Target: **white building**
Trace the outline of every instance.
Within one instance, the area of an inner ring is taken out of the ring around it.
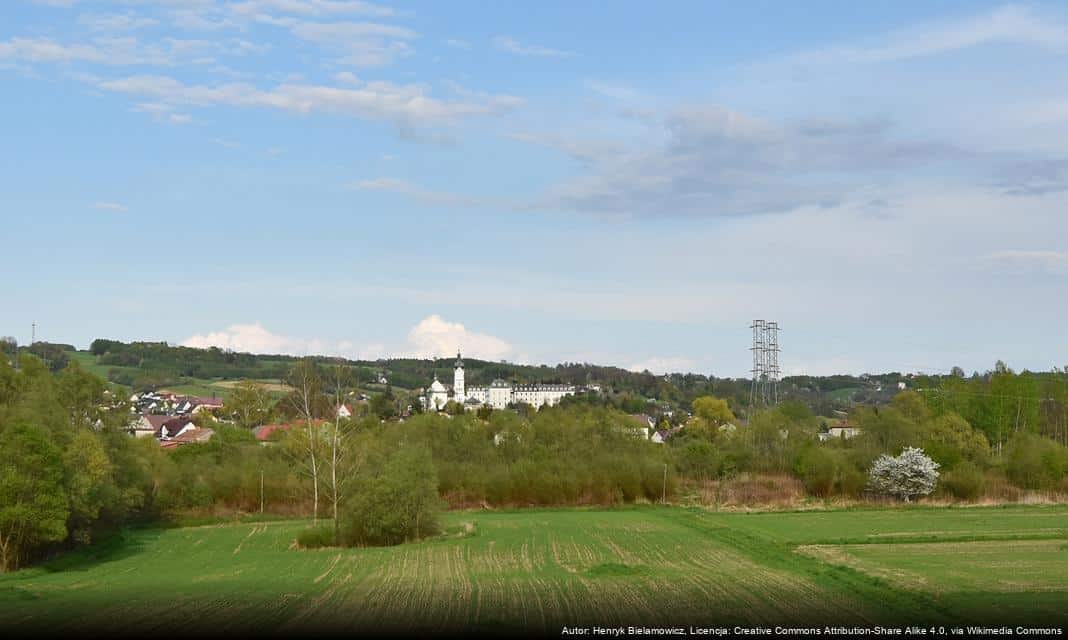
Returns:
[[[563,397],[575,394],[575,387],[571,385],[557,384],[513,385],[501,379],[496,379],[487,387],[467,387],[465,383],[464,365],[459,351],[454,369],[454,380],[451,391],[435,377],[431,385],[427,390],[423,400],[425,408],[439,410],[451,399],[470,408],[476,408],[483,403],[497,409],[505,409],[509,404],[523,402],[537,409],[544,405],[556,405]]]

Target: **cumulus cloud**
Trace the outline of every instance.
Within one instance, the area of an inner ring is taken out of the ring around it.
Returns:
[[[461,350],[470,356],[488,360],[502,359],[512,353],[513,349],[509,343],[495,336],[470,330],[460,323],[447,321],[437,314],[424,318],[408,333],[408,352],[414,357],[447,357]]]
[[[641,372],[648,371],[655,374],[684,373],[694,372],[697,367],[696,362],[690,358],[680,357],[654,357],[639,362],[633,363],[626,368],[633,372]]]
[[[181,342],[182,346],[201,348],[217,347],[221,349],[244,352],[267,354],[306,355],[341,355],[336,353],[327,354],[328,344],[323,340],[294,338],[273,333],[258,323],[251,324],[234,324],[223,330],[204,334],[193,335]]]
[[[498,36],[492,39],[494,46],[499,50],[518,55],[526,56],[547,57],[551,57],[558,58],[575,56],[573,52],[534,45],[525,45],[510,37]]]
[[[450,322],[435,314],[426,317],[409,331],[403,344],[392,348],[378,342],[360,346],[349,340],[334,341],[318,338],[304,338],[281,335],[270,331],[258,322],[249,324],[233,324],[222,330],[190,336],[181,342],[182,346],[201,348],[215,347],[234,351],[267,354],[340,356],[348,358],[371,359],[382,357],[407,357],[426,358],[447,357],[455,354],[458,348],[470,356],[491,360],[504,358],[513,352],[512,346],[501,338],[470,330],[460,323]]]

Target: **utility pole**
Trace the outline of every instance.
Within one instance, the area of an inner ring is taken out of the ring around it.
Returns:
[[[264,510],[264,472],[261,467],[260,490],[260,513],[262,514]]]
[[[667,470],[668,466],[665,462],[664,467],[663,480],[662,499],[662,503],[666,505],[666,486]]]
[[[31,328],[31,339],[30,346],[32,347],[35,342],[35,337],[36,323],[32,321]]]

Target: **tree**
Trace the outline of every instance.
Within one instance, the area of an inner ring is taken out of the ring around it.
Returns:
[[[0,434],[0,570],[9,571],[17,568],[21,559],[41,545],[63,541],[67,536],[66,522],[69,513],[68,502],[63,485],[64,473],[61,454],[41,428],[23,423],[16,423],[6,427]]]
[[[64,462],[67,474],[66,482],[70,511],[68,521],[68,528],[73,539],[81,543],[91,542],[91,531],[103,508],[114,491],[112,479],[113,466],[101,441],[96,435],[86,430],[79,430],[74,435],[64,454]]]
[[[697,417],[703,420],[711,427],[717,427],[729,423],[735,422],[736,418],[730,409],[726,400],[710,396],[703,396],[695,399],[691,404],[693,412]]]
[[[344,369],[339,365],[335,365],[332,378],[334,397],[335,412],[329,435],[329,455],[327,462],[329,468],[328,483],[329,497],[331,502],[333,523],[333,533],[335,541],[339,538],[340,530],[339,507],[346,493],[346,489],[351,480],[359,473],[363,459],[352,449],[350,439],[352,433],[349,420],[343,420],[337,408],[341,407],[346,395],[346,391],[350,382],[349,376],[350,370]]]
[[[929,495],[935,488],[939,477],[938,469],[940,466],[924,453],[922,449],[907,446],[898,457],[883,454],[875,460],[869,472],[869,487],[875,492],[894,496],[909,502],[913,496]]]
[[[288,397],[292,407],[305,422],[303,437],[295,441],[303,455],[305,470],[312,480],[313,502],[313,520],[317,525],[318,519],[321,441],[319,429],[315,422],[316,407],[322,395],[322,379],[314,361],[305,357],[293,366],[288,379],[289,384],[295,391]]]
[[[379,473],[368,478],[352,498],[345,503],[341,533],[339,541],[345,545],[374,546],[393,545],[435,534],[439,528],[437,517],[442,505],[438,493],[438,476],[429,450],[424,446],[404,445],[390,457]]]
[[[264,386],[250,380],[243,380],[234,386],[226,406],[239,426],[246,428],[251,428],[259,425],[266,421],[270,415],[272,407],[272,402],[270,394]]]

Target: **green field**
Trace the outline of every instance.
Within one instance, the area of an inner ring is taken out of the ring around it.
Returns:
[[[448,513],[446,534],[434,540],[385,549],[297,550],[293,538],[306,523],[294,521],[235,523],[129,532],[122,542],[71,555],[49,565],[0,577],[0,629],[15,626],[53,631],[112,630],[294,631],[306,628],[430,631],[463,628],[516,628],[558,635],[561,625],[812,624],[1067,624],[1068,616],[1068,506],[999,508],[870,510],[796,513],[728,514],[669,508]]]

